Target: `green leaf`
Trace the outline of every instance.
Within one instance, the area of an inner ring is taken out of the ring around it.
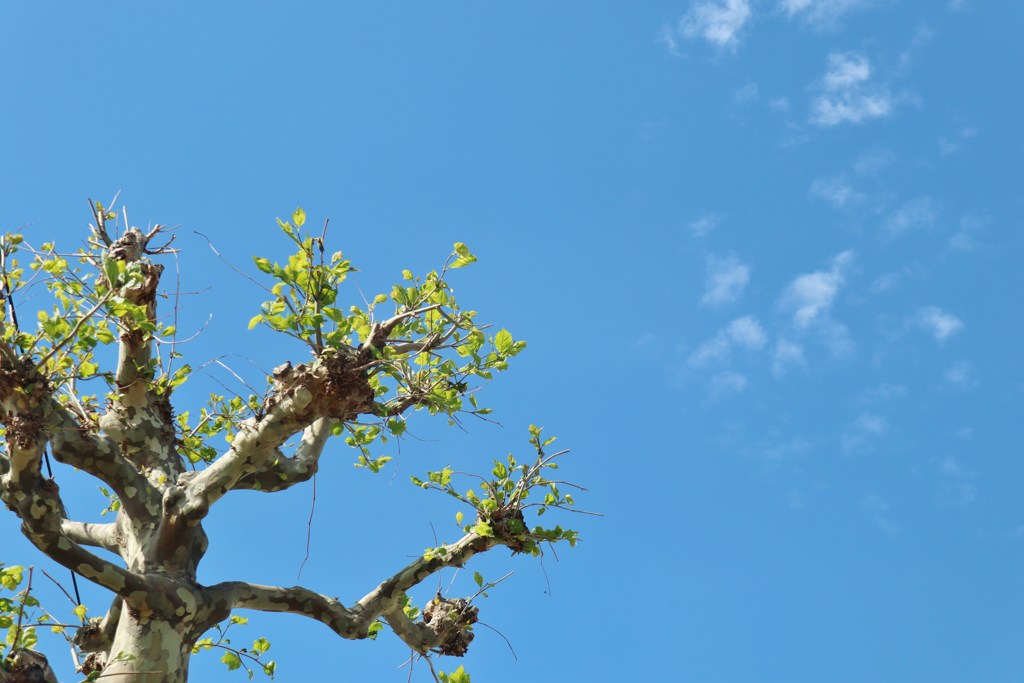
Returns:
[[[483,587],[483,579],[482,575],[478,572],[474,572],[473,578],[476,583],[479,587]]]
[[[458,257],[452,264],[450,268],[461,268],[474,262],[477,260],[476,256],[472,254],[466,245],[460,242],[456,242],[454,245],[454,250]]]
[[[264,315],[258,314],[253,316],[250,320],[248,324],[248,329],[251,330],[255,328],[258,324],[264,320]]]
[[[80,619],[85,619],[87,613],[87,609],[85,605],[80,604],[75,607],[73,611],[76,616]]]
[[[306,215],[304,211],[301,207],[298,207],[293,214],[292,219],[296,227],[300,227],[304,224],[306,219]]]
[[[494,342],[494,346],[499,353],[506,356],[512,349],[514,342],[512,335],[506,329],[502,329],[495,335]]]
[[[235,670],[241,667],[242,663],[239,657],[235,653],[228,651],[222,656],[221,661],[227,665],[228,670]]]
[[[492,527],[488,521],[484,520],[480,520],[472,527],[471,531],[479,535],[479,536],[490,537],[494,536],[494,532]]]
[[[271,645],[269,641],[265,638],[261,637],[253,642],[251,650],[259,654],[263,653],[270,649]]]

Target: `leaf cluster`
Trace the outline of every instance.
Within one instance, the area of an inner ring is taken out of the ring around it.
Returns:
[[[262,637],[255,639],[250,647],[234,648],[228,634],[232,626],[248,624],[248,619],[240,616],[231,616],[227,622],[213,626],[218,635],[214,637],[206,637],[198,640],[192,648],[193,654],[216,648],[224,651],[221,660],[226,666],[229,671],[243,669],[247,674],[251,681],[257,668],[270,678],[273,679],[276,671],[276,662],[272,660],[261,660],[262,656],[270,649],[271,644],[266,638]]]
[[[530,425],[530,442],[536,453],[532,461],[520,463],[511,453],[503,460],[494,460],[490,478],[456,472],[449,467],[428,472],[426,480],[411,476],[412,483],[421,488],[439,490],[472,507],[475,517],[468,521],[462,511],[455,514],[456,524],[465,532],[494,538],[514,551],[536,556],[542,553],[540,544],[564,541],[574,548],[578,538],[578,532],[558,525],[547,527],[537,523],[530,529],[523,511],[533,507],[537,520],[550,508],[573,510],[575,502],[571,494],[563,493],[561,486],[580,487],[553,477],[549,474],[559,466],[555,460],[568,451],[547,454],[544,448],[555,441],[556,437],[542,438],[542,428]],[[477,478],[479,494],[475,488],[463,490],[454,486],[457,478]],[[445,552],[444,546],[426,550],[425,555],[428,559],[436,554]]]

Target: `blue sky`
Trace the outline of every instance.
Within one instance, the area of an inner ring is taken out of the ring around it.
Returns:
[[[1024,677],[1024,518],[1019,428],[1024,380],[1020,346],[1022,164],[1021,5],[977,0],[700,0],[696,2],[302,3],[55,4],[3,2],[0,228],[72,247],[85,237],[88,198],[107,200],[120,190],[132,223],[180,225],[181,330],[204,330],[185,352],[194,365],[219,357],[248,380],[303,349],[245,327],[262,293],[214,257],[200,231],[233,263],[254,273],[249,256],[287,254],[273,220],[302,205],[315,225],[330,217],[329,248],[342,249],[360,270],[345,297],[388,290],[403,270],[438,268],[456,239],[470,244],[480,261],[453,279],[461,300],[530,343],[512,369],[482,393],[504,427],[476,423],[464,434],[421,417],[389,468],[375,478],[351,467],[355,456],[339,443],[324,458],[303,584],[351,602],[435,540],[454,540],[454,507],[407,484],[408,477],[449,462],[468,467],[525,447],[528,423],[542,424],[572,451],[562,471],[591,489],[577,501],[605,518],[574,517],[584,542],[537,563],[501,555],[478,564],[488,577],[516,571],[483,605],[480,616],[513,643],[482,628],[465,663],[476,681],[571,680],[732,681],[1018,681]],[[203,582],[237,578],[291,586],[303,557],[311,490],[275,495],[240,494],[224,501],[209,520],[213,546],[200,570]],[[283,682],[325,675],[401,682],[406,653],[394,637],[353,644],[297,617],[253,614],[238,638],[269,637]],[[93,484],[63,470],[58,474],[73,516],[95,517],[103,503]],[[0,517],[4,562],[48,566],[19,538],[12,514]],[[179,396],[184,410],[236,380],[212,364]],[[193,662],[193,681],[223,680],[222,665],[207,654]],[[444,576],[455,594],[472,593],[467,576]],[[49,654],[71,681],[65,649],[57,642]],[[85,589],[90,610],[101,611],[103,597]]]

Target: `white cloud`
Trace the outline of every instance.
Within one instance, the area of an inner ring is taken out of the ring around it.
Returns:
[[[853,53],[833,52],[828,57],[828,68],[818,87],[822,92],[812,101],[811,123],[825,127],[848,123],[856,124],[868,120],[887,116],[892,112],[894,105],[892,96],[886,89],[870,86],[872,69],[867,57]]]
[[[949,0],[947,3],[947,7],[950,12],[963,12],[968,10],[969,6],[967,0]]]
[[[734,257],[728,257],[721,259],[711,256],[707,259],[707,277],[705,285],[705,291],[700,301],[703,305],[715,307],[734,302],[739,298],[749,281],[750,269]]]
[[[759,89],[756,83],[751,82],[743,86],[734,92],[734,100],[738,103],[748,103],[757,100],[759,96]]]
[[[779,7],[791,18],[797,17],[818,28],[833,28],[842,16],[853,10],[865,7],[870,3],[863,0],[780,0]]]
[[[742,392],[746,388],[747,382],[746,376],[740,373],[732,371],[725,371],[717,374],[711,379],[710,386],[710,391],[712,398],[717,399],[727,398]]]
[[[898,236],[915,229],[933,227],[938,215],[938,210],[932,198],[927,196],[921,196],[906,202],[888,216],[883,224],[883,229],[891,236]]]
[[[844,282],[846,273],[853,261],[853,252],[845,251],[835,257],[830,271],[819,271],[799,276],[788,285],[780,302],[783,309],[792,313],[794,322],[799,329],[806,329],[817,321],[825,319],[840,287]]]
[[[940,501],[947,505],[962,507],[969,505],[977,500],[978,492],[978,488],[975,484],[960,480],[962,481],[948,482],[940,487],[939,496]]]
[[[719,0],[695,2],[680,23],[680,33],[687,38],[702,38],[717,47],[735,49],[739,42],[739,33],[751,16],[751,6],[749,0]]]
[[[776,344],[773,356],[772,367],[772,372],[776,377],[781,376],[787,372],[789,368],[797,366],[802,366],[806,364],[802,345],[783,339],[779,339]]]
[[[843,176],[832,176],[834,177],[816,179],[812,184],[810,191],[811,195],[829,202],[836,208],[840,209],[862,200],[864,196],[849,184]]]
[[[940,485],[939,494],[940,501],[949,505],[963,506],[971,504],[976,500],[978,492],[977,486],[970,482],[975,475],[964,467],[958,459],[951,455],[945,457],[940,464],[940,472],[946,480]]]
[[[888,503],[878,495],[868,493],[862,501],[861,506],[864,511],[869,517],[872,523],[888,535],[895,536],[900,533],[900,528],[893,520],[888,513],[890,507]]]
[[[731,340],[738,345],[750,349],[757,350],[764,346],[767,336],[764,330],[757,320],[751,316],[747,316],[734,320],[727,328],[727,332]]]
[[[964,474],[964,471],[962,466],[954,456],[946,456],[943,460],[940,466],[940,469],[943,474],[957,476]]]
[[[764,449],[761,456],[766,460],[776,463],[794,459],[799,457],[806,453],[809,449],[811,444],[802,438],[797,437],[787,442],[774,445]]]
[[[977,129],[972,127],[964,127],[951,138],[944,137],[940,137],[938,141],[940,152],[942,156],[948,156],[958,151],[966,141],[973,139],[977,134]]]
[[[902,274],[897,272],[891,272],[879,276],[871,283],[871,291],[876,294],[888,291],[898,286],[902,278]]]
[[[962,388],[970,387],[976,384],[976,381],[973,370],[973,364],[969,361],[959,361],[949,368],[945,373],[945,378],[949,383]]]
[[[666,25],[660,28],[656,37],[656,43],[664,44],[671,54],[678,57],[682,57],[683,55],[679,48],[676,38],[676,29]]]
[[[866,412],[859,415],[854,425],[861,433],[877,436],[884,434],[888,428],[888,422],[884,417],[876,414]]]
[[[908,394],[907,386],[896,384],[883,383],[864,391],[861,396],[862,403],[870,403],[900,399],[904,397]]]
[[[701,344],[689,357],[688,362],[692,367],[702,367],[716,361],[724,360],[731,353],[732,347],[728,338],[724,333],[720,332],[717,336]]]
[[[694,237],[702,238],[708,235],[718,226],[721,221],[721,215],[716,213],[708,213],[693,221],[688,224],[687,228]]]
[[[859,155],[854,164],[854,171],[860,175],[868,175],[873,174],[892,164],[896,159],[896,154],[890,150],[883,148],[872,148]]]
[[[888,430],[888,422],[884,416],[868,412],[864,412],[854,421],[850,429],[841,435],[840,440],[842,450],[847,453],[867,449],[870,439],[876,439],[884,435]]]
[[[767,341],[767,335],[757,319],[751,316],[746,316],[732,321],[729,325],[718,332],[716,336],[700,345],[689,357],[688,362],[692,367],[703,367],[713,362],[725,360],[736,346],[750,350],[760,350]]]
[[[831,352],[834,356],[839,357],[847,356],[853,353],[855,345],[851,339],[847,327],[841,323],[831,318],[824,318],[817,323],[817,330],[820,340]]]
[[[871,75],[871,68],[867,59],[861,55],[850,53],[830,53],[829,58],[829,68],[823,80],[823,88],[829,92],[840,92],[857,86],[869,80]]]
[[[951,336],[961,331],[964,327],[963,322],[955,316],[944,311],[940,307],[931,306],[920,309],[917,314],[915,320],[919,327],[932,334],[937,342],[942,343]]]
[[[785,113],[789,111],[791,107],[791,104],[788,98],[784,97],[777,97],[768,101],[769,108],[776,112]]]
[[[960,219],[958,232],[951,236],[947,242],[950,248],[960,251],[972,251],[983,245],[976,236],[985,230],[990,221],[989,216],[983,212],[972,211],[963,214]]]

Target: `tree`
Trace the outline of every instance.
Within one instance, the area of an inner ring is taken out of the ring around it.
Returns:
[[[257,256],[254,265],[269,282],[267,299],[250,322],[303,342],[312,356],[304,362],[285,362],[272,371],[264,394],[227,398],[214,394],[201,410],[176,412],[171,399],[192,371],[175,348],[175,328],[157,314],[161,277],[173,234],[159,226],[147,231],[118,224],[114,211],[95,203],[89,241],[73,254],[60,253],[53,243],[30,248],[19,234],[0,238],[0,275],[4,304],[0,319],[0,421],[5,447],[0,457],[0,499],[21,519],[23,533],[45,556],[114,594],[104,617],[84,620],[73,641],[83,654],[82,672],[92,678],[146,673],[146,681],[186,682],[190,655],[217,643],[204,635],[242,609],[300,614],[319,621],[345,639],[373,638],[386,625],[419,656],[466,654],[478,612],[471,599],[434,598],[420,610],[411,604],[406,591],[446,567],[462,567],[472,556],[499,547],[538,556],[544,543],[576,543],[576,532],[527,520],[551,508],[570,509],[575,502],[552,473],[561,452],[547,453],[551,439],[530,426],[531,458],[495,460],[488,476],[475,478],[475,490],[457,487],[461,475],[444,466],[412,481],[418,487],[443,491],[469,508],[456,516],[463,536],[427,551],[348,605],[307,588],[256,585],[240,580],[205,586],[197,582],[197,568],[209,544],[202,523],[218,500],[238,489],[275,493],[311,480],[330,437],[341,437],[358,452],[356,465],[377,473],[390,459],[372,448],[375,443],[402,437],[411,410],[444,416],[454,425],[462,415],[487,416],[475,392],[526,346],[504,329],[493,334],[457,303],[447,277],[477,259],[459,242],[440,270],[419,278],[404,270],[402,284],[362,305],[342,306],[339,290],[353,266],[340,253],[326,254],[326,222],[319,237],[306,233],[303,209],[278,225],[296,249],[282,264]],[[114,522],[96,524],[67,519],[58,486],[42,472],[47,454],[98,479],[111,498]],[[8,626],[10,651],[0,668],[0,680],[10,672],[15,655],[32,664],[34,637],[24,611],[35,604],[28,589],[0,604],[0,626]],[[31,329],[19,320],[18,297],[29,286],[49,292],[49,308],[41,308]],[[23,581],[20,566],[3,569],[4,586],[14,589]],[[247,654],[256,661],[267,647],[258,640]],[[239,652],[225,653],[228,668],[238,668]],[[442,680],[467,680],[461,669]],[[377,313],[384,305],[394,306],[386,317]],[[273,675],[273,662],[259,661]],[[476,573],[481,589],[491,586]]]

